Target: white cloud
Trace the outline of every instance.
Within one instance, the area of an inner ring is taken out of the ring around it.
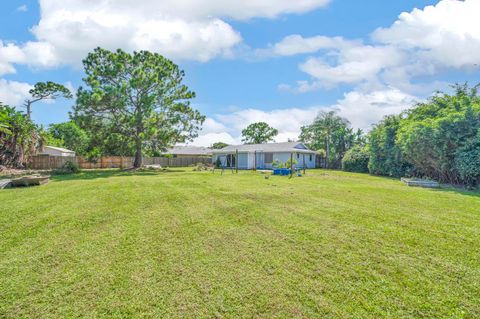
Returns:
[[[17,6],[17,11],[22,12],[27,12],[28,10],[28,6],[24,4],[25,5],[22,5],[18,7]]]
[[[16,71],[13,63],[21,63],[25,62],[25,55],[21,48],[14,44],[10,43],[4,44],[0,39],[0,76],[10,73],[15,73]]]
[[[230,144],[241,144],[241,131],[250,124],[262,121],[277,129],[279,133],[275,140],[277,142],[283,142],[291,139],[296,140],[300,133],[300,127],[309,124],[322,108],[320,107],[311,107],[306,109],[295,108],[283,109],[277,109],[269,111],[265,111],[258,109],[250,108],[236,111],[230,114],[218,114],[213,116],[213,118],[207,118],[202,131],[197,139],[191,144],[201,146],[209,146],[215,142],[221,141]]]
[[[356,45],[358,41],[348,41],[340,37],[315,36],[309,38],[305,38],[300,35],[296,34],[294,35],[290,35],[284,38],[279,42],[269,46],[267,49],[260,49],[255,52],[259,56],[291,56],[299,54],[315,53],[320,50],[331,49],[339,49]]]
[[[338,111],[340,115],[348,119],[354,128],[360,128],[364,130],[369,130],[372,124],[378,123],[385,115],[399,114],[402,111],[411,107],[418,101],[418,98],[394,88],[385,88],[381,90],[367,92],[357,91],[352,91],[345,94],[343,99],[339,100],[332,108]]]
[[[21,82],[13,81],[9,81],[4,79],[0,79],[0,101],[5,104],[13,106],[17,106],[21,105],[24,100],[29,96],[29,90],[33,88],[30,84]]]
[[[217,57],[232,57],[234,48],[241,48],[242,36],[225,19],[243,20],[254,18],[274,18],[284,14],[295,14],[307,12],[327,5],[330,0],[250,0],[239,1],[235,0],[212,1],[208,0],[119,0],[115,1],[105,0],[40,0],[41,21],[31,29],[37,40],[18,45],[8,44],[6,48],[0,41],[0,49],[20,50],[15,59],[6,59],[0,50],[0,74],[14,73],[14,63],[23,63],[34,67],[49,68],[65,64],[80,66],[82,59],[92,50],[98,46],[113,50],[119,48],[129,51],[146,49],[157,52],[175,60],[193,60],[205,62]],[[18,7],[18,11],[27,11],[26,5]]]
[[[380,42],[390,44],[406,50],[420,50],[419,57],[424,62],[434,63],[441,67],[451,67],[455,68],[470,67],[480,62],[480,20],[478,16],[480,12],[480,0],[467,0],[463,1],[453,0],[444,0],[433,6],[427,6],[423,10],[415,9],[409,13],[403,12],[390,28],[378,28],[373,34],[373,39]]]
[[[303,109],[299,108],[277,109],[268,111],[252,108],[236,111],[230,114],[218,114],[206,120],[203,130],[195,141],[190,144],[200,146],[210,146],[216,142],[222,141],[228,144],[241,144],[241,130],[250,124],[261,121],[267,122],[271,126],[277,129],[279,133],[275,140],[277,142],[284,142],[290,140],[298,140],[302,126],[311,124],[321,110],[336,110],[340,116],[347,118],[355,129],[360,128],[366,131],[371,130],[371,125],[377,123],[386,115],[397,114],[415,105],[419,99],[398,89],[389,87],[384,87],[378,90],[369,91],[355,90],[346,93],[343,98],[332,105],[324,106],[314,106]]]

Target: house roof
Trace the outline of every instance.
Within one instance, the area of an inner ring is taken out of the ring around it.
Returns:
[[[292,153],[290,152],[301,153],[315,153],[317,152],[308,149],[303,143],[299,142],[284,142],[282,143],[277,143],[255,144],[235,145],[231,145],[224,148],[218,150],[214,150],[213,153],[235,153],[238,149],[238,152],[285,152]]]
[[[197,155],[205,156],[212,155],[212,150],[209,148],[205,147],[185,146],[176,146],[174,147],[169,149],[168,148],[165,154],[178,155],[189,155],[193,156]]]
[[[59,151],[65,153],[75,153],[74,151],[63,148],[52,146],[46,146],[43,148],[48,149],[46,148]]]

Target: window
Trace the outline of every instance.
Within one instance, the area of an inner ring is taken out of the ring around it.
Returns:
[[[264,160],[265,164],[269,164],[273,163],[273,153],[264,153]]]
[[[313,157],[311,153],[309,156],[309,160],[312,161]]]
[[[297,159],[301,158],[300,157],[300,154],[298,152],[297,154]]]

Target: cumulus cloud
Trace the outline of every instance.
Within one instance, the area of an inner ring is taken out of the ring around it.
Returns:
[[[17,11],[22,12],[27,12],[28,10],[28,6],[24,4],[25,5],[22,5],[18,7],[17,6]]]
[[[9,81],[4,79],[0,79],[0,101],[7,105],[16,106],[21,105],[24,100],[29,96],[29,90],[33,88],[30,84],[21,82],[13,81]]]
[[[359,89],[348,92],[334,104],[322,106],[314,106],[307,108],[299,108],[277,109],[266,111],[254,108],[239,110],[229,114],[217,114],[207,119],[203,130],[192,144],[199,146],[210,146],[214,143],[220,141],[230,144],[241,144],[241,130],[250,124],[261,121],[267,122],[271,126],[277,129],[279,133],[275,140],[277,142],[284,142],[290,140],[298,140],[302,126],[311,124],[320,111],[334,110],[341,116],[349,120],[353,128],[369,131],[374,123],[378,123],[385,115],[397,114],[411,107],[421,100],[394,87],[384,87],[377,90],[366,91]]]
[[[217,57],[231,57],[235,48],[241,46],[242,40],[241,34],[228,23],[225,19],[242,20],[256,18],[274,18],[284,14],[299,14],[328,5],[329,0],[298,0],[294,2],[287,0],[246,0],[242,1],[232,0],[215,1],[207,0],[139,0],[135,1],[125,0],[112,1],[108,0],[40,0],[40,21],[31,29],[37,40],[17,45],[0,43],[0,49],[19,50],[15,59],[6,59],[0,50],[0,74],[14,73],[14,63],[23,63],[34,67],[49,68],[66,64],[79,66],[86,54],[98,46],[113,50],[119,48],[129,51],[138,50],[149,50],[157,52],[177,61],[182,60],[193,60],[205,62]],[[27,11],[27,6],[19,6],[18,11]]]
[[[358,41],[348,41],[341,37],[316,36],[307,38],[301,36],[301,35],[296,34],[294,35],[290,35],[284,38],[280,41],[272,45],[265,49],[256,50],[256,55],[261,57],[270,56],[291,56],[301,54],[313,53],[327,49],[339,49],[353,46],[358,44]]]
[[[367,45],[363,42],[349,40],[344,38],[320,36],[305,38],[299,35],[288,36],[279,42],[260,52],[284,56],[307,53],[318,53],[299,65],[299,69],[309,75],[311,79],[297,81],[295,85],[281,84],[278,89],[299,92],[303,92],[334,87],[343,84],[368,86],[377,90],[383,86],[397,87],[410,93],[418,92],[426,84],[413,85],[412,80],[417,77],[434,76],[445,70],[466,68],[471,70],[480,63],[480,20],[476,17],[480,11],[480,0],[443,0],[435,5],[402,13],[396,21],[388,28],[380,28],[374,31],[371,36],[372,43]]]
[[[403,12],[391,27],[377,29],[372,35],[374,40],[408,50],[420,50],[420,56],[423,60],[432,62],[441,67],[451,67],[455,68],[466,67],[471,67],[475,64],[480,63],[480,21],[477,16],[480,11],[480,1],[476,0],[444,0],[433,6],[427,6],[423,10],[415,9],[410,12]]]
[[[336,105],[332,105],[331,109],[337,110],[340,115],[348,119],[354,128],[358,128],[368,131],[371,127],[371,125],[377,123],[386,115],[398,114],[402,111],[411,107],[419,100],[416,97],[401,91],[395,88],[386,88],[381,90],[367,92],[357,91],[352,91],[345,94],[343,99],[339,100]]]
[[[267,111],[254,108],[249,108],[233,112],[229,114],[217,114],[206,120],[204,127],[198,138],[193,143],[193,145],[204,146],[209,146],[216,142],[221,141],[230,144],[241,144],[241,131],[250,124],[262,121],[277,129],[279,133],[275,140],[277,142],[282,142],[290,140],[297,140],[300,133],[300,127],[309,124],[322,108],[317,106],[304,109],[300,108],[278,109]]]

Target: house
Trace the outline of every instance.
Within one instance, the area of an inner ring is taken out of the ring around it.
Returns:
[[[273,169],[273,163],[278,161],[282,164],[288,161],[292,156],[296,163],[296,168],[315,168],[317,152],[308,149],[302,142],[286,142],[284,143],[251,144],[241,145],[233,145],[217,150],[213,150],[213,163],[216,163],[218,158],[223,167],[236,167],[236,155],[238,151],[238,169]]]
[[[44,146],[42,151],[39,152],[38,155],[47,155],[54,156],[71,157],[75,157],[75,152],[67,149],[58,147],[50,146]]]
[[[211,157],[212,155],[212,149],[206,147],[186,146],[175,146],[175,147],[168,149],[167,150],[164,154],[172,155],[174,157]]]

